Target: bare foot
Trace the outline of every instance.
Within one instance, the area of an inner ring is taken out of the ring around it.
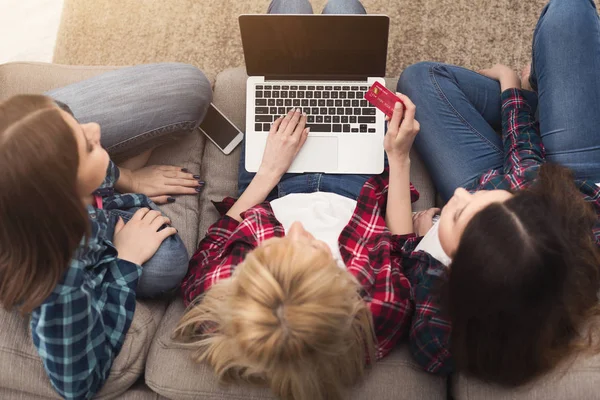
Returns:
[[[529,79],[531,71],[531,62],[529,62],[523,69],[520,74],[521,84],[522,89],[531,91],[533,90],[530,84]]]

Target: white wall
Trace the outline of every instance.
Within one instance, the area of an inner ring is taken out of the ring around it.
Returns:
[[[51,62],[63,4],[63,0],[0,0],[0,64],[12,61],[34,61]]]

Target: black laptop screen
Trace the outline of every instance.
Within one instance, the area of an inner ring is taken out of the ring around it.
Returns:
[[[389,21],[388,16],[282,15],[242,15],[239,20],[248,76],[278,76],[307,78],[317,76],[322,78],[385,77],[388,39]]]

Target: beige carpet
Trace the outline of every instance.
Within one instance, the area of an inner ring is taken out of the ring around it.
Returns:
[[[269,0],[66,0],[54,55],[54,63],[98,65],[126,65],[164,61],[176,61],[194,64],[213,77],[224,68],[244,65],[237,19],[239,14],[266,12]],[[387,76],[398,75],[407,65],[424,60],[442,61],[461,65],[470,68],[483,68],[500,61],[518,69],[529,60],[531,41],[534,25],[546,0],[363,0],[368,13],[388,14],[391,18]],[[314,10],[320,12],[326,0],[313,0]]]

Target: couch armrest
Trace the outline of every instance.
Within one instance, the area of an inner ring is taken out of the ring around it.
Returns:
[[[34,62],[14,62],[0,65],[0,101],[17,94],[42,93],[49,90],[83,80],[120,67],[94,66],[73,66]]]

